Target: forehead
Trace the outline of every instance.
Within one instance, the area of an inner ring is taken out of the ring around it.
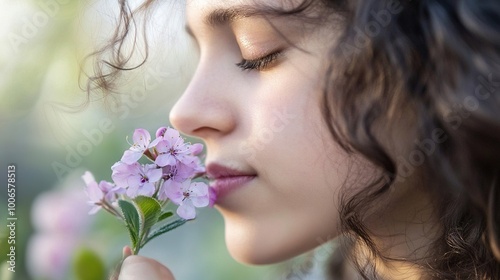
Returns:
[[[305,1],[303,0],[271,0],[273,1],[265,0],[186,0],[186,7],[189,9],[207,10],[221,8],[228,8],[241,6],[252,7],[270,7],[286,9],[295,7],[299,5]]]
[[[304,0],[275,0],[271,1],[259,0],[188,0],[186,6],[187,21],[189,25],[195,25],[198,23],[216,23],[219,21],[230,21],[238,17],[244,17],[259,14],[265,14],[274,10],[291,10],[301,4]]]

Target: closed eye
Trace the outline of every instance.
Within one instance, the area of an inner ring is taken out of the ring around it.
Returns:
[[[237,66],[243,70],[254,70],[263,71],[268,69],[272,67],[277,60],[281,55],[283,51],[277,51],[257,59],[248,60],[246,59],[242,59],[241,62],[235,64]]]

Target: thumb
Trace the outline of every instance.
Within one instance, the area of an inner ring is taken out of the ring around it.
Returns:
[[[127,257],[123,262],[118,280],[139,280],[143,279],[154,280],[173,280],[175,279],[170,270],[166,267],[157,261],[146,257],[136,255],[132,255]]]

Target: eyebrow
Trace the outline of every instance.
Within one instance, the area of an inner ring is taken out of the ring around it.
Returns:
[[[215,27],[223,25],[230,24],[236,20],[242,18],[260,15],[265,14],[266,10],[262,8],[258,8],[246,6],[236,6],[238,7],[224,8],[220,8],[212,10],[204,19],[203,22],[207,25],[211,27]],[[186,31],[190,36],[195,37],[193,32],[188,23],[185,26]]]
[[[244,17],[248,17],[249,15],[248,9],[243,9],[241,6],[240,8],[220,9],[216,9],[209,13],[206,17],[204,21],[207,25],[212,26],[217,26],[227,24],[229,24],[236,20],[236,19]]]

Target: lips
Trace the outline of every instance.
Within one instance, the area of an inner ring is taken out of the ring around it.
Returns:
[[[206,172],[208,177],[211,181],[211,187],[213,187],[217,193],[217,200],[221,199],[230,193],[246,185],[256,177],[256,173],[249,171],[243,171],[235,169],[230,168],[216,163],[212,163],[207,165]]]

